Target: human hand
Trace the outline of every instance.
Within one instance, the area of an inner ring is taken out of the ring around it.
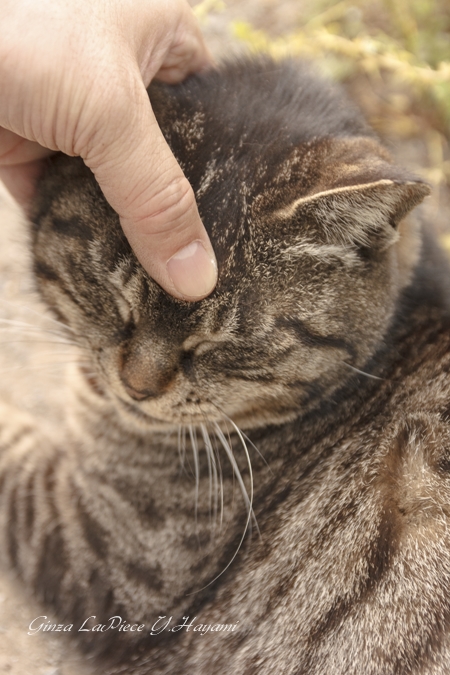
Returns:
[[[179,298],[194,300],[207,296],[216,285],[217,271],[213,250],[199,216],[193,192],[165,141],[151,109],[146,88],[154,77],[172,84],[210,64],[210,58],[187,0],[76,0],[3,0],[0,9],[0,177],[22,204],[30,197],[44,157],[55,151],[81,156],[93,172],[107,200],[119,215],[124,232],[142,265],[167,292]]]

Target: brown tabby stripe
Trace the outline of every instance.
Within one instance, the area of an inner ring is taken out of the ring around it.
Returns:
[[[78,499],[76,497],[77,515],[84,534],[85,539],[92,551],[96,554],[98,558],[103,559],[108,555],[108,546],[107,542],[108,538],[108,534],[91,515],[82,500],[82,496],[78,493]],[[77,488],[75,488],[75,493],[77,492]]]
[[[313,653],[316,645],[348,618],[355,606],[365,602],[369,594],[376,592],[378,584],[389,572],[395,555],[396,547],[395,525],[392,521],[392,514],[384,512],[381,519],[376,540],[371,543],[371,548],[368,554],[368,574],[365,579],[360,580],[359,584],[355,587],[353,597],[336,598],[333,606],[310,631],[308,638],[308,644]]]
[[[60,292],[69,298],[71,302],[79,308],[84,313],[89,315],[89,313],[85,311],[85,308],[83,304],[83,301],[75,296],[74,293],[67,288],[62,279],[52,272],[51,271],[52,276],[47,276],[38,272],[40,278],[55,284]]]
[[[92,241],[92,230],[84,221],[82,217],[78,215],[74,215],[68,218],[64,218],[53,216],[52,221],[52,227],[57,233],[62,235],[89,241]]]
[[[34,493],[35,485],[35,478],[36,474],[33,472],[29,477],[25,490],[25,520],[24,524],[25,528],[25,534],[26,538],[30,538],[33,530],[34,521],[35,517],[35,507],[34,503],[35,497]]]
[[[156,501],[148,494],[147,490],[137,487],[135,483],[131,478],[129,479],[125,476],[121,476],[114,479],[112,485],[117,493],[123,500],[131,505],[135,511],[137,516],[142,520],[147,527],[151,524],[153,529],[159,529],[164,526],[165,518],[165,512],[156,505]]]
[[[36,591],[42,598],[44,602],[59,605],[61,585],[67,570],[70,569],[70,563],[67,557],[61,525],[56,525],[51,532],[46,535],[41,545],[41,553],[36,570],[35,581],[35,587]]]
[[[114,593],[109,584],[105,581],[104,574],[101,568],[95,567],[92,571],[89,577],[89,586],[92,603],[99,615],[105,617],[111,616],[111,613],[115,611],[114,602]],[[79,616],[83,615],[84,608],[81,608],[81,602],[79,607],[75,608],[74,615]]]
[[[127,563],[125,571],[128,579],[135,581],[141,586],[142,585],[151,590],[161,591],[164,587],[163,572],[161,565],[157,564],[152,566],[148,565],[144,567],[138,564],[139,562],[134,561]]]
[[[61,281],[60,277],[56,273],[53,267],[45,263],[41,260],[35,260],[34,265],[34,271],[36,276],[46,281],[55,282],[59,285]]]
[[[297,337],[306,345],[312,347],[321,347],[339,349],[347,352],[351,356],[352,360],[356,360],[357,354],[354,345],[340,337],[319,335],[315,333],[301,320],[295,317],[278,317],[276,320],[276,326],[282,328],[286,328],[294,331]]]
[[[43,484],[46,501],[54,521],[58,521],[58,514],[55,502],[54,492],[56,473],[61,457],[57,455],[48,462],[47,466],[43,468]]]

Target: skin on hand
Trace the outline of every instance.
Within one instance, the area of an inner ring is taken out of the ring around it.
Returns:
[[[0,177],[18,200],[25,204],[31,197],[43,158],[55,151],[81,156],[93,172],[107,200],[119,215],[125,233],[143,267],[168,293],[186,300],[196,300],[208,296],[217,282],[217,269],[213,250],[199,216],[193,192],[165,141],[152,111],[146,89],[153,77],[173,84],[212,64],[190,7],[185,0],[76,0],[2,0],[0,11]]]

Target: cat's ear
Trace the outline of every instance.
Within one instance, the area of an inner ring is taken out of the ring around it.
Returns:
[[[320,231],[324,234],[327,241],[343,245],[353,245],[385,249],[398,239],[398,223],[431,192],[427,184],[392,164],[388,155],[376,142],[370,140],[357,143],[356,138],[352,148],[347,141],[347,149],[340,147],[338,152],[333,153],[333,161],[325,164],[323,173],[320,179],[306,195],[293,200],[289,205],[279,210],[277,215],[284,218],[315,222]],[[351,157],[351,149],[355,155],[355,147],[361,150],[361,146],[367,151],[358,157]],[[373,152],[367,153],[369,147]]]
[[[335,188],[306,197],[300,198],[283,210],[283,217],[290,218],[302,216],[315,221],[323,231],[327,240],[346,245],[373,246],[384,249],[396,241],[398,223],[431,192],[428,185],[419,181],[409,181],[402,183],[385,178],[373,183]]]

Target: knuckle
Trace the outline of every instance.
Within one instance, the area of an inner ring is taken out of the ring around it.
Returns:
[[[186,219],[186,215],[196,209],[195,197],[192,188],[187,180],[183,175],[172,180],[163,186],[152,199],[148,206],[147,213],[142,217],[151,222],[151,230],[152,234],[164,233],[172,229],[178,224]]]

